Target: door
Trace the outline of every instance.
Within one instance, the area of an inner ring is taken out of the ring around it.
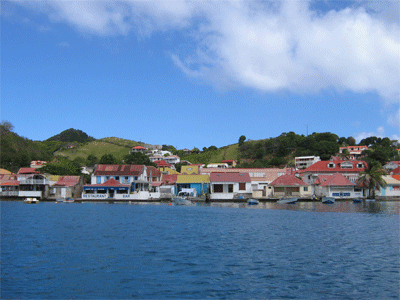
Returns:
[[[61,188],[61,197],[65,198],[66,196],[66,188]]]

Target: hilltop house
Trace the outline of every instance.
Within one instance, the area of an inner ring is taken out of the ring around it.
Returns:
[[[237,198],[244,197],[251,195],[251,181],[250,177],[248,173],[243,173],[235,172],[237,173],[230,172],[226,172],[222,173],[212,172],[210,175],[210,181],[211,187],[210,189],[211,193],[210,198],[211,200],[215,199],[222,200],[229,200]]]
[[[146,200],[152,198],[159,198],[159,193],[151,193],[149,192],[152,181],[160,180],[161,176],[160,171],[153,167],[147,167],[143,165],[98,165],[91,177],[91,184],[83,187],[82,199],[107,199],[109,198],[119,200]]]
[[[361,158],[362,156],[362,151],[367,150],[368,150],[368,147],[366,146],[349,146],[345,147],[340,147],[339,149],[339,153],[341,154],[347,149],[349,153],[349,160],[357,160]]]
[[[136,146],[131,148],[131,153],[138,152],[145,153],[147,152],[147,148],[146,148],[142,146]]]

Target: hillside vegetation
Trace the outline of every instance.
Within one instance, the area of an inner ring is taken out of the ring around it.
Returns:
[[[93,155],[99,158],[106,154],[112,154],[115,158],[120,159],[125,155],[129,154],[130,148],[125,146],[121,146],[113,143],[109,143],[104,141],[99,140],[95,140],[86,144],[70,149],[64,149],[55,153],[62,156],[67,157],[71,160],[76,160],[74,159],[81,158],[86,159],[89,155]]]
[[[151,164],[147,156],[141,157],[129,156],[130,148],[137,145],[143,144],[136,141],[111,137],[96,140],[80,130],[69,129],[44,141],[32,141],[13,132],[13,126],[7,122],[3,122],[0,127],[1,137],[1,167],[16,173],[20,167],[29,167],[31,160],[44,160],[58,168],[62,167],[67,172],[85,165],[91,167],[99,163],[116,163],[137,162]],[[183,150],[178,150],[172,145],[163,145],[163,150],[167,150],[179,156],[182,161],[188,161],[194,164],[202,164],[219,163],[225,160],[236,160],[238,163],[237,167],[277,167],[294,166],[294,156],[320,156],[322,160],[327,160],[339,152],[339,147],[356,145],[353,137],[344,138],[330,132],[322,133],[313,133],[307,136],[298,135],[293,132],[288,132],[276,137],[260,140],[246,140],[246,136],[241,136],[237,144],[217,148],[216,146],[204,147],[202,151],[196,148],[192,149],[192,154],[185,154]],[[400,160],[396,148],[399,148],[399,143],[388,138],[370,137],[362,140],[359,144],[368,146],[369,150],[365,151],[365,161],[377,161],[382,165],[391,160]],[[71,165],[67,162],[72,162],[76,165]]]
[[[84,143],[89,142],[95,140],[93,137],[88,136],[85,132],[71,128],[70,128],[46,140],[47,141],[54,141],[71,143],[75,142],[80,143]]]

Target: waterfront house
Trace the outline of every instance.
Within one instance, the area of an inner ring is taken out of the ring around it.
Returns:
[[[249,197],[251,196],[251,181],[250,177],[248,173],[230,172],[224,172],[218,173],[213,171],[210,175],[210,182],[211,186],[210,191],[211,192],[210,199],[219,200],[232,200],[230,199]]]
[[[199,196],[209,191],[210,183],[210,177],[207,175],[177,175],[176,186],[176,192],[177,194],[181,191],[185,189],[192,189],[195,193],[191,196]]]
[[[268,188],[268,192],[267,196],[269,197],[278,198],[290,196],[296,197],[307,198],[312,198],[313,193],[311,185],[306,183],[297,177],[293,174],[286,174],[277,178],[269,184]]]
[[[364,171],[366,164],[364,161],[359,161],[337,160],[331,160],[327,161],[320,161],[315,163],[306,169],[301,171],[300,175],[305,183],[312,185],[314,184],[320,175],[333,175],[337,173],[341,174],[345,177],[352,182],[356,182],[358,180],[358,176],[360,172]]]
[[[48,176],[41,174],[34,168],[20,168],[17,174],[17,179],[19,182],[19,190],[18,197],[29,197],[44,198],[48,196],[50,183]]]
[[[400,175],[385,175],[387,176],[383,176],[383,178],[387,184],[385,188],[380,188],[376,193],[377,196],[396,197],[400,197]]]
[[[354,198],[364,197],[364,188],[358,187],[356,183],[352,182],[346,177],[339,173],[335,173],[334,175],[320,175],[317,179],[314,184],[314,190],[316,197],[322,198],[323,197],[333,197],[337,199]]]
[[[164,198],[172,198],[176,193],[176,186],[177,178],[178,174],[163,174],[162,177],[162,184],[159,188],[160,196],[160,198],[166,199]]]
[[[10,174],[0,174],[0,196],[5,197],[18,197],[19,195],[19,182],[17,179],[17,175],[10,172]]]
[[[150,198],[158,198],[160,193],[150,193],[149,191],[152,180],[160,179],[161,173],[154,167],[147,167],[143,165],[98,165],[91,177],[91,184],[83,187],[82,199],[101,199],[108,198],[120,200],[146,200]],[[146,171],[149,168],[149,173]],[[110,179],[114,179],[111,182]]]
[[[51,186],[50,191],[50,197],[61,198],[71,197],[74,198],[81,195],[82,191],[83,183],[83,178],[80,176],[59,176],[58,180],[55,184]]]
[[[200,168],[200,174],[209,175],[213,172],[221,172],[228,173],[232,172],[235,173],[239,172],[240,173],[248,173],[251,179],[251,190],[259,192],[261,197],[266,197],[268,185],[274,180],[280,176],[284,175],[291,170],[287,168],[279,169],[281,168]]]

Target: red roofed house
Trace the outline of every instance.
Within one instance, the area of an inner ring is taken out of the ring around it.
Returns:
[[[354,146],[340,147],[339,149],[339,153],[343,153],[344,150],[347,149],[349,153],[349,159],[352,160],[356,160],[361,158],[362,156],[362,151],[367,150],[368,150],[368,147],[363,145],[361,146]]]
[[[17,197],[19,193],[19,182],[17,179],[17,175],[13,174],[0,174],[0,196],[9,197]]]
[[[146,148],[142,146],[136,146],[131,148],[131,152],[139,152],[143,153],[147,152],[147,148]]]
[[[359,187],[353,182],[338,172],[333,175],[320,175],[314,184],[315,184],[314,189],[316,197],[333,197],[337,199],[350,198],[356,198],[363,197],[363,189]]]
[[[81,195],[82,191],[83,183],[83,178],[80,176],[61,176],[56,183],[52,186],[51,187],[50,191],[50,195],[57,198],[61,197],[63,198],[70,197],[74,198]]]
[[[39,172],[34,168],[20,168],[17,174],[18,176],[18,180],[20,183],[18,197],[33,197],[40,198],[48,196],[49,191],[50,181],[48,177],[43,174],[39,174]]]
[[[272,182],[269,185],[270,194],[267,196],[271,197],[282,198],[280,197],[292,196],[306,198],[311,198],[313,194],[311,185],[307,184],[293,174],[286,174],[277,178]]]
[[[147,167],[143,165],[97,165],[97,166],[91,177],[91,185],[85,185],[83,188],[82,198],[89,199],[104,199],[104,197],[119,200],[146,200],[150,198],[155,198],[159,197],[159,193],[150,193],[151,182],[154,180],[161,180],[161,174],[155,167]],[[114,179],[111,182],[110,179]]]
[[[355,183],[358,179],[358,176],[360,172],[364,171],[366,164],[364,161],[359,161],[336,160],[332,161],[320,161],[315,163],[306,169],[301,171],[300,173],[305,183],[313,185],[316,181],[320,175],[333,175],[337,173],[341,174],[349,180]]]
[[[246,196],[251,196],[251,181],[249,173],[235,173],[231,172],[225,173],[220,173],[214,172],[210,174],[211,191],[210,200],[216,199],[221,200],[229,200]]]

